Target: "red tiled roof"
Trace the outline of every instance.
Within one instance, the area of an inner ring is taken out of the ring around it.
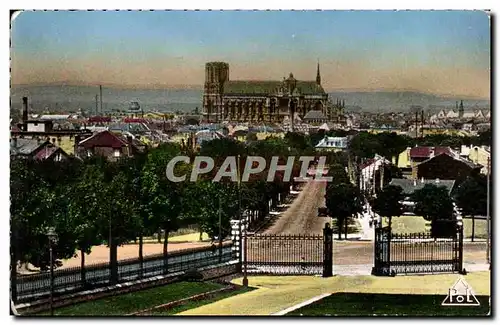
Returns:
[[[59,147],[54,146],[50,146],[46,145],[34,155],[34,159],[39,160],[47,159],[59,149]]]
[[[125,123],[147,123],[147,120],[142,118],[124,118],[123,121]]]
[[[80,142],[79,145],[85,148],[102,147],[120,148],[128,145],[127,141],[123,139],[119,136],[111,132],[106,130],[95,134],[92,136]]]
[[[108,123],[112,121],[111,117],[106,117],[96,116],[92,116],[94,117],[89,117],[88,122],[95,123]]]
[[[433,147],[414,147],[410,149],[410,157],[413,158],[426,158],[430,157],[431,149]]]
[[[450,147],[435,147],[434,150],[434,156],[436,156],[443,153],[447,154],[451,154],[452,153]]]
[[[413,158],[429,158],[432,156],[436,156],[443,153],[450,154],[452,153],[450,147],[434,147],[418,146],[410,149],[410,157]]]
[[[363,169],[368,166],[369,166],[375,162],[376,160],[373,158],[371,158],[369,159],[363,163],[361,165],[360,163],[360,168]]]

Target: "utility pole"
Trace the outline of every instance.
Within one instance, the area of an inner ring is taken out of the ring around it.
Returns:
[[[218,233],[219,239],[219,263],[223,262],[222,261],[222,242],[223,244],[222,235],[222,218],[221,199],[221,195],[219,192],[219,235]]]
[[[95,98],[96,112],[95,110],[96,114],[97,117],[98,115],[98,107],[99,109],[98,102],[98,97],[99,97],[96,93]]]
[[[103,106],[102,91],[102,85],[99,86],[100,94],[100,111],[102,115],[103,110]]]

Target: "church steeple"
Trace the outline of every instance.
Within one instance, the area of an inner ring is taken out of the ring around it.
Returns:
[[[316,83],[319,85],[321,85],[321,81],[320,70],[319,59],[317,65],[317,70]]]

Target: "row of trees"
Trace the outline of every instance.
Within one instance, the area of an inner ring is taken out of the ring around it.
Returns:
[[[378,154],[388,158],[396,157],[404,150],[408,147],[414,147],[415,145],[424,146],[448,146],[459,149],[461,145],[491,145],[491,131],[480,132],[478,136],[466,137],[440,134],[436,135],[429,135],[419,138],[412,138],[406,135],[399,135],[395,133],[382,133],[374,134],[366,132],[360,132],[353,136],[349,144],[349,149],[353,157],[364,158],[373,158],[374,154]]]
[[[414,209],[415,215],[421,216],[426,220],[431,222],[431,233],[433,237],[446,236],[451,231],[455,231],[448,221],[455,221],[455,215],[454,202],[461,211],[464,216],[472,216],[473,224],[472,240],[474,240],[474,217],[478,215],[486,215],[487,203],[487,191],[486,176],[481,175],[473,177],[469,177],[463,182],[450,194],[447,188],[432,184],[428,184],[409,195],[408,199],[415,204]],[[392,218],[401,216],[405,210],[402,202],[405,200],[406,196],[401,187],[387,184],[372,202],[372,209],[379,215],[388,218],[388,226],[392,227]]]
[[[289,134],[285,139],[273,138],[246,144],[228,139],[217,139],[204,143],[198,155],[213,157],[216,166],[211,173],[200,176],[197,182],[170,182],[166,176],[166,164],[175,156],[186,155],[192,158],[195,154],[190,148],[175,144],[165,144],[113,163],[99,157],[94,157],[83,160],[74,159],[63,162],[41,161],[16,159],[11,161],[11,212],[12,266],[15,271],[17,262],[26,263],[45,269],[50,265],[47,233],[49,228],[54,227],[60,239],[54,249],[55,264],[60,265],[59,260],[70,258],[80,252],[82,269],[85,264],[85,254],[89,254],[94,245],[109,244],[112,277],[117,278],[117,247],[132,240],[139,240],[138,255],[142,265],[143,255],[143,238],[161,230],[165,231],[164,252],[165,262],[168,257],[168,234],[184,226],[196,224],[211,237],[225,238],[230,232],[230,219],[239,217],[239,212],[249,210],[253,222],[258,222],[267,215],[269,210],[288,195],[290,187],[294,185],[293,177],[299,175],[301,162],[295,159],[291,181],[283,181],[283,172],[277,171],[273,182],[267,182],[268,168],[239,185],[224,177],[219,184],[211,181],[227,156],[240,156],[239,170],[243,170],[247,155],[264,157],[268,167],[273,156],[279,156],[279,165],[285,165],[288,156],[312,155],[311,148],[300,136]],[[179,163],[176,167],[175,175],[187,174],[188,181],[192,168],[191,164]],[[342,161],[342,157],[331,153],[328,159]]]

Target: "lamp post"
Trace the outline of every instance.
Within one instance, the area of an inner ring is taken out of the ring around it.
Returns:
[[[53,227],[50,227],[47,233],[47,236],[49,240],[49,247],[50,269],[50,315],[53,316],[54,314],[53,302],[54,284],[54,275],[53,254],[53,245],[57,243],[58,237]]]
[[[244,270],[243,279],[242,283],[244,287],[248,287],[247,267],[247,215],[245,212],[244,218],[245,222],[243,232],[244,230],[243,243],[244,247],[243,252],[244,250],[243,258],[243,262]]]

